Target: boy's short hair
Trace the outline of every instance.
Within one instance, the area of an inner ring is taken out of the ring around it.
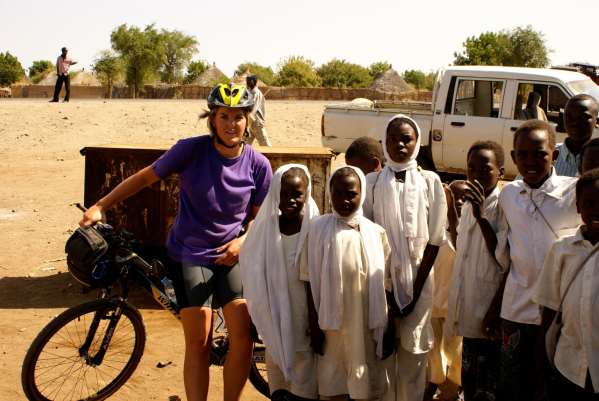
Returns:
[[[470,148],[467,153],[467,160],[469,159],[471,154],[476,151],[483,150],[489,150],[493,152],[497,161],[498,167],[504,167],[505,159],[505,154],[503,149],[501,145],[494,141],[476,141]]]
[[[384,155],[383,150],[381,143],[377,140],[371,137],[363,136],[353,141],[347,149],[345,153],[346,159],[360,159],[360,160],[377,158],[382,163],[384,159]]]
[[[518,127],[514,134],[513,139],[513,144],[514,150],[518,139],[521,135],[528,135],[534,131],[543,131],[547,132],[548,137],[549,145],[554,150],[556,143],[556,134],[554,129],[552,125],[545,121],[539,120],[533,119],[535,120],[528,120]]]
[[[594,106],[596,110],[599,110],[599,104],[597,100],[591,95],[585,93],[581,93],[574,96],[568,100],[565,106],[565,110],[567,110],[569,106],[577,102],[588,101],[590,101]]]
[[[592,185],[599,180],[599,168],[595,168],[588,171],[583,174],[578,180],[576,184],[576,195],[577,201],[579,200],[582,192],[583,188],[587,186]]]

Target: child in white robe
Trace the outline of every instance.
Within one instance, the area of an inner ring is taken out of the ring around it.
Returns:
[[[301,265],[301,278],[309,282],[308,300],[312,315],[310,321],[311,343],[318,356],[318,395],[333,399],[373,400],[381,398],[385,390],[386,373],[382,366],[383,333],[387,325],[387,307],[385,281],[388,273],[386,262],[389,251],[386,235],[383,229],[362,216],[362,205],[365,192],[365,177],[359,169],[349,166],[336,170],[329,181],[333,213],[318,217],[311,223],[307,247]]]
[[[367,194],[364,206],[364,214],[386,229],[391,249],[390,268],[396,305],[392,311],[396,318],[397,350],[394,364],[389,363],[391,386],[385,400],[422,401],[426,384],[427,353],[432,349],[434,337],[431,321],[432,299],[432,282],[428,278],[439,249],[443,242],[447,216],[447,205],[442,184],[438,176],[433,172],[421,169],[417,164],[416,160],[420,147],[421,135],[419,127],[413,119],[400,114],[391,118],[381,138],[386,159],[386,166],[381,172],[369,174],[367,180]]]
[[[316,362],[307,337],[308,317],[304,283],[299,276],[299,259],[312,219],[320,213],[311,195],[310,174],[304,165],[289,164],[281,167],[274,174],[268,194],[250,230],[240,253],[240,267],[243,273],[244,296],[247,301],[250,315],[266,347],[266,362],[271,399],[276,400],[286,399],[288,394],[307,399],[317,399]]]

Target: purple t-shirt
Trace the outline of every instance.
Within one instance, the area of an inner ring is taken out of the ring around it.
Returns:
[[[244,221],[253,206],[260,206],[267,194],[272,176],[271,166],[265,156],[257,152],[250,145],[245,145],[242,153],[238,158],[231,159],[221,156],[213,145],[209,134],[180,140],[153,164],[153,169],[157,176],[163,179],[178,172],[180,180],[180,199],[178,213],[169,233],[167,245],[170,256],[178,261],[201,264],[213,264],[218,255],[216,249],[238,236]]]

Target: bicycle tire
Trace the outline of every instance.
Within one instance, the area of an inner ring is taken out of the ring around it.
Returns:
[[[77,362],[81,363],[82,378],[88,390],[87,379],[88,372],[93,372],[99,385],[98,378],[105,379],[100,368],[103,362],[105,367],[111,367],[104,361],[93,367],[86,363],[80,353],[79,342],[87,336],[89,325],[85,324],[87,314],[100,312],[105,317],[101,320],[108,320],[107,314],[115,311],[118,306],[122,306],[122,314],[118,322],[106,353],[107,357],[112,350],[118,355],[119,346],[124,340],[118,339],[117,334],[124,324],[124,316],[128,319],[134,331],[134,342],[131,353],[122,369],[111,382],[98,389],[94,393],[80,398],[91,401],[98,401],[106,399],[117,391],[130,377],[137,367],[144,351],[146,336],[143,320],[138,310],[125,301],[100,299],[78,305],[64,311],[49,323],[38,335],[32,343],[24,359],[21,375],[22,386],[25,394],[29,400],[38,401],[57,401],[50,395],[44,395],[36,382],[36,369],[40,361],[40,355],[45,351],[47,346],[55,353],[59,346],[67,348],[69,355],[73,348],[78,350],[75,356],[65,357],[47,352],[52,356],[46,359],[56,359],[69,360],[61,364],[72,363],[71,370],[59,378],[66,377],[57,392],[57,396],[65,382],[71,375],[71,371]],[[77,339],[73,338],[68,328],[72,322],[77,327],[83,316],[83,325],[85,332],[80,336],[77,331]],[[96,331],[100,334],[90,346],[90,350],[94,347],[99,347],[101,342],[99,339],[104,337],[101,330]],[[42,368],[54,372],[59,369],[60,361],[58,365]],[[68,334],[69,338],[58,336],[63,327]],[[72,390],[78,389],[76,383]],[[65,340],[65,344],[58,342]]]
[[[250,368],[249,379],[252,384],[256,390],[266,397],[270,399],[270,391],[266,375],[265,360],[265,349],[264,345],[258,343],[254,343],[253,346],[252,359]]]

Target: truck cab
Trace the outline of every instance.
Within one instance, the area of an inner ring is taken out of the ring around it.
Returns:
[[[450,67],[442,73],[435,99],[430,144],[430,149],[435,166],[439,171],[466,173],[466,153],[471,144],[476,140],[492,140],[501,144],[506,152],[506,176],[513,177],[518,173],[508,153],[513,149],[513,134],[521,123],[529,119],[545,119],[555,127],[557,134],[557,142],[562,142],[565,137],[563,118],[564,108],[569,98],[579,93],[588,93],[599,99],[599,88],[588,77],[576,72],[557,70],[511,67]]]
[[[363,100],[342,104],[326,105],[322,120],[322,145],[332,148],[335,152],[343,153],[352,140],[365,135],[380,139],[390,117],[399,113],[411,116],[420,126],[422,134],[419,161],[423,166],[441,172],[466,174],[466,153],[474,142],[480,140],[491,140],[501,144],[506,154],[506,178],[517,176],[517,170],[509,155],[513,147],[513,134],[524,121],[531,119],[543,119],[553,125],[557,133],[557,142],[563,142],[566,135],[563,120],[564,109],[568,100],[576,94],[585,93],[599,100],[599,87],[586,75],[573,71],[516,67],[480,66],[447,67],[439,72],[433,90],[432,103],[394,103]],[[594,137],[599,135],[596,129]]]

